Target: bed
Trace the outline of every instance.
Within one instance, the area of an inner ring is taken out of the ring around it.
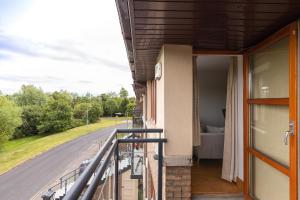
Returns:
[[[196,147],[194,151],[199,163],[200,158],[201,159],[221,159],[223,158],[224,138],[224,132],[211,132],[207,133],[200,133],[201,141],[201,145]]]

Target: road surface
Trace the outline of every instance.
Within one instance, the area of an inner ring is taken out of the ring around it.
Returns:
[[[50,183],[55,181],[56,179],[64,174],[69,166],[69,164],[75,161],[83,151],[88,151],[89,147],[97,141],[102,140],[110,135],[110,134],[114,128],[126,128],[125,124],[115,126],[103,129],[99,131],[94,132],[71,141],[54,148],[22,164],[2,175],[0,175],[0,200],[29,200],[44,188]]]

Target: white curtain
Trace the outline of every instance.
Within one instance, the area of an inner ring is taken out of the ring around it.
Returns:
[[[237,173],[237,164],[238,166],[237,157],[237,57],[232,57],[231,60],[228,73],[227,87],[226,110],[225,122],[224,143],[223,163],[222,170],[222,178],[228,181],[236,181]]]
[[[197,57],[195,55],[193,58],[193,146],[196,147],[196,146],[200,146],[201,139],[200,136],[200,126],[199,109],[199,87],[199,80],[197,66],[197,60],[196,62]]]

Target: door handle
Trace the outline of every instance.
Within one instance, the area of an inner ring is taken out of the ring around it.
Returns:
[[[294,121],[290,121],[289,126],[289,131],[286,131],[284,135],[284,144],[287,145],[288,145],[288,142],[289,136],[293,136],[294,134],[295,127],[294,126]]]
[[[284,144],[287,145],[288,145],[288,140],[290,135],[292,135],[292,132],[288,131],[286,131],[284,137]]]

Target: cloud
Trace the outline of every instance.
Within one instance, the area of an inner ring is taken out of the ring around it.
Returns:
[[[11,58],[11,56],[6,54],[1,54],[0,52],[0,60],[10,60]]]
[[[49,76],[29,76],[11,75],[0,75],[0,80],[2,80],[12,82],[18,82],[35,83],[57,83],[61,81],[63,81],[63,79],[55,77]]]
[[[94,82],[90,81],[84,80],[79,80],[78,83],[83,84],[92,84]]]
[[[5,51],[17,53],[29,56],[34,56],[36,55],[32,49],[32,44],[31,44],[27,41],[4,35],[3,32],[0,32],[0,50]]]
[[[5,8],[0,14],[0,90],[7,92],[18,91],[22,84],[33,84],[48,92],[62,89],[83,94],[90,92],[94,94],[98,94],[110,91],[119,91],[120,86],[124,87],[128,90],[130,94],[134,94],[131,86],[132,80],[121,30],[117,10],[114,1],[84,0],[25,0],[21,2],[17,0],[9,0],[8,3],[11,9]],[[3,3],[0,3],[0,10],[2,11]]]
[[[62,42],[59,44],[53,44],[39,43],[24,39],[14,36],[5,35],[4,33],[0,31],[0,50],[19,54],[27,56],[45,58],[53,60],[65,61],[72,62],[78,62],[86,64],[95,64],[101,66],[111,67],[123,71],[128,71],[128,66],[105,58],[97,56],[92,55],[80,50],[80,46],[70,41],[66,42]]]

